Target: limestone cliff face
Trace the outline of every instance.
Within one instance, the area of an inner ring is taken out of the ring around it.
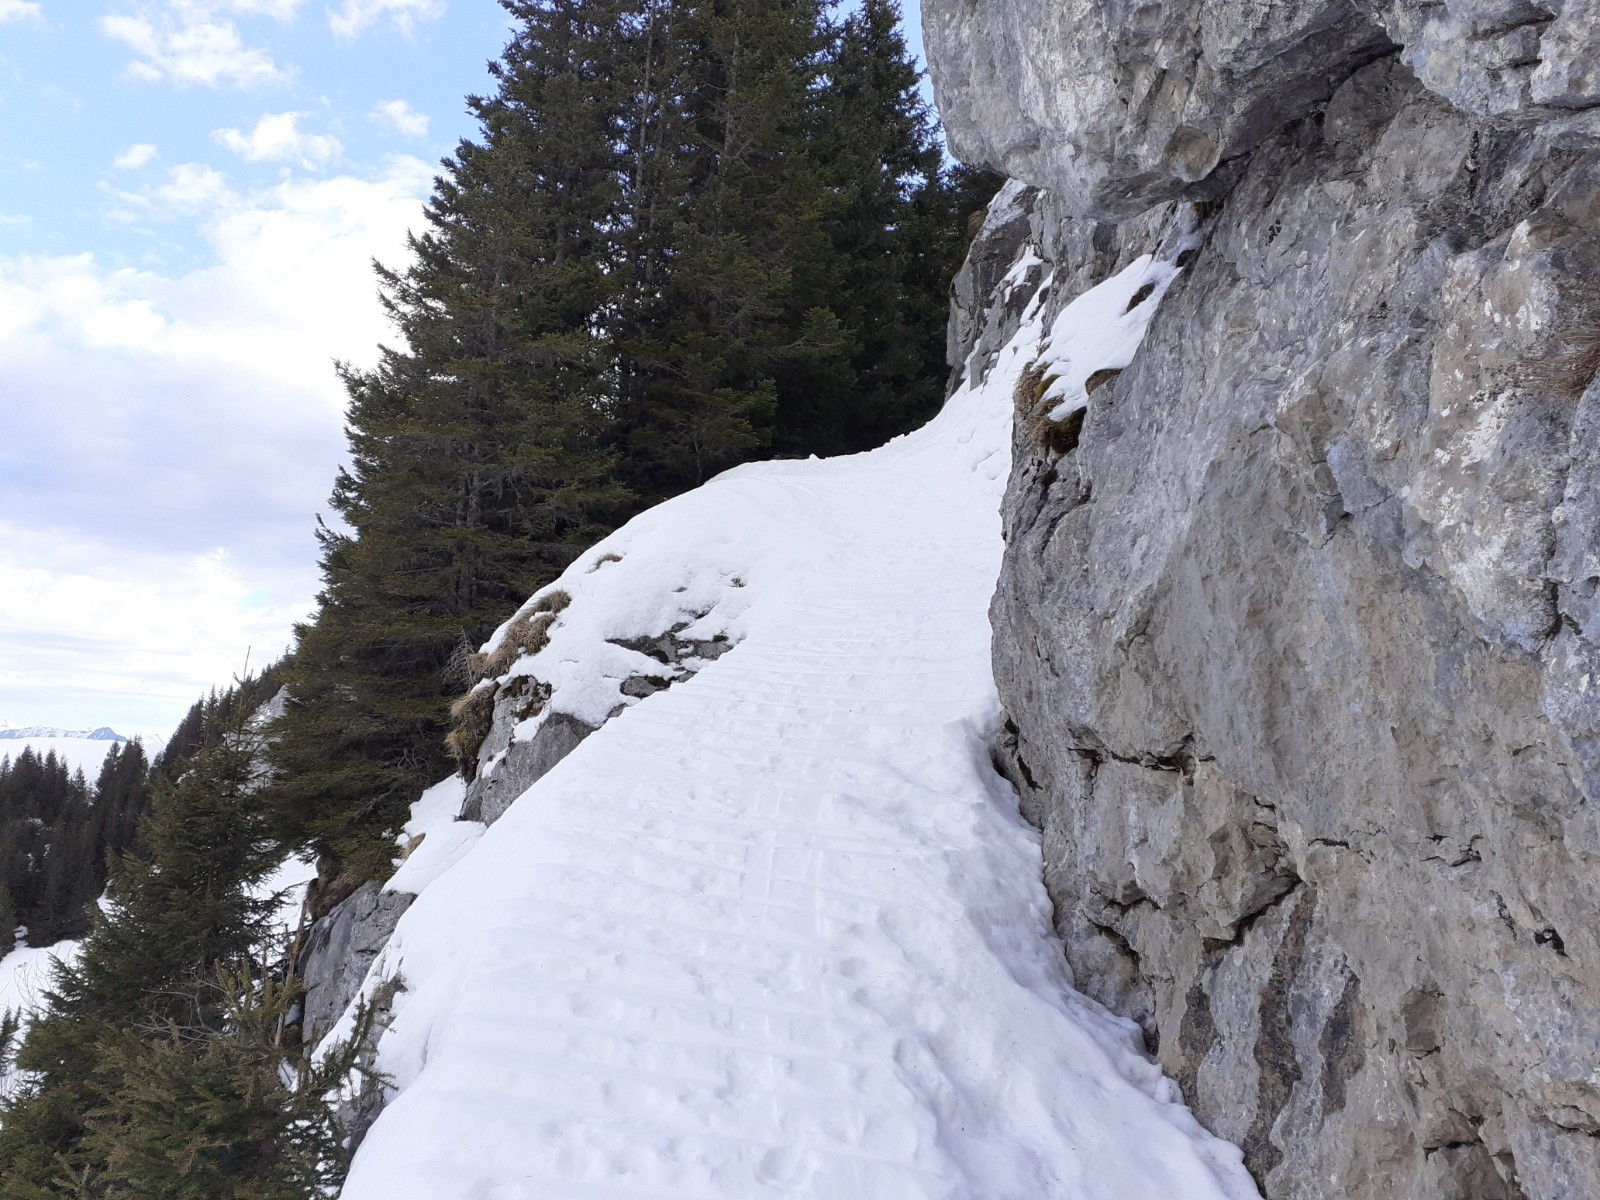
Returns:
[[[1020,437],[1006,509],[1007,556],[993,610],[996,673],[1011,722],[1007,758],[1045,843],[1047,880],[1079,988],[1144,1024],[1151,1046],[1212,1130],[1237,1140],[1272,1200],[1550,1200],[1600,1196],[1600,380],[1600,9],[1575,2],[1096,4],[1085,0],[924,0],[934,85],[957,152],[1046,189],[1016,195],[1060,304],[1155,244],[1180,201],[1197,201],[1205,240],[1165,299],[1135,364],[1095,392],[1076,448],[1059,455]],[[967,354],[973,302],[958,295],[953,354]]]

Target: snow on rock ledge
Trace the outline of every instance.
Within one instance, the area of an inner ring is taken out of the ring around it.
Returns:
[[[559,589],[571,599],[547,625],[548,642],[496,677],[531,678],[549,689],[538,724],[564,716],[599,728],[558,761],[421,892],[366,979],[367,996],[393,996],[375,1059],[395,1090],[354,1160],[345,1200],[440,1200],[679,1195],[736,1200],[782,1195],[848,1200],[1039,1200],[1246,1200],[1256,1195],[1236,1149],[1202,1131],[1142,1049],[1136,1028],[1072,992],[1042,886],[1039,841],[989,757],[999,718],[985,615],[1001,553],[998,507],[1008,472],[1013,391],[1039,347],[1042,304],[1037,293],[984,376],[960,388],[930,426],[868,455],[746,466],[642,516],[582,560],[522,614]],[[671,630],[691,640],[726,639],[732,651],[677,674],[637,644]],[[670,687],[639,698],[625,685],[641,675],[674,676]]]
[[[455,736],[459,751],[474,721],[483,729],[463,814],[492,824],[516,798],[599,726],[640,700],[689,677],[745,636],[742,620],[760,589],[783,574],[772,566],[779,548],[763,545],[771,519],[759,504],[732,502],[721,480],[645,513],[577,559],[558,580],[538,592],[489,639],[479,657],[490,673],[457,708],[463,725]]]

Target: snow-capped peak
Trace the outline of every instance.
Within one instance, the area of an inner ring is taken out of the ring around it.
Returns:
[[[0,721],[0,739],[12,740],[65,738],[97,741],[128,742],[128,738],[105,726],[97,727],[91,730],[72,730],[43,726],[17,726],[5,721]]]

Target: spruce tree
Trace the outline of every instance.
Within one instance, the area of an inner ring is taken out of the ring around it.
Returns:
[[[621,399],[617,436],[624,448],[623,473],[632,486],[654,500],[695,486],[719,470],[767,450],[784,390],[845,369],[847,348],[836,318],[798,281],[806,266],[829,253],[821,218],[825,185],[810,147],[824,29],[822,8],[811,0],[723,0],[663,6],[655,87],[662,119],[638,136],[655,143],[652,170],[634,200],[652,215],[629,246],[628,263],[643,276],[618,342],[627,388]]]
[[[0,880],[0,958],[8,954],[16,947],[16,930],[19,924],[18,914],[8,885]]]
[[[792,392],[780,414],[773,447],[784,453],[841,453],[868,449],[929,419],[943,400],[946,372],[944,340],[950,282],[966,251],[969,202],[963,194],[963,168],[945,166],[935,115],[920,89],[922,75],[900,32],[901,10],[895,0],[863,0],[833,29],[817,94],[816,151],[828,188],[822,223],[830,238],[830,255],[812,279],[819,301],[829,304],[849,337],[851,350],[843,387]]]
[[[255,766],[259,743],[240,723],[202,748],[175,779],[162,779],[140,830],[138,851],[125,858],[111,880],[108,911],[98,914],[74,966],[57,966],[45,1013],[32,1024],[16,1060],[25,1081],[0,1111],[0,1193],[10,1197],[311,1197],[338,1167],[332,1115],[314,1093],[284,1083],[284,1054],[267,1027],[281,1018],[293,991],[263,979],[260,957],[272,941],[271,920],[278,900],[258,890],[281,857],[258,801]],[[325,1089],[332,1080],[316,1075],[315,1086]]]
[[[135,738],[127,743],[114,745],[103,762],[94,789],[98,847],[102,859],[113,862],[132,847],[135,829],[148,801],[150,768],[141,739]]]
[[[82,772],[70,768],[51,751],[42,756],[26,747],[15,760],[0,760],[0,885],[11,899],[13,922],[27,927],[30,942],[37,947],[79,935],[87,928],[89,911],[105,880],[105,866],[99,838],[98,817]]]
[[[26,747],[16,760],[0,759],[0,895],[0,944],[7,945],[17,924],[27,926],[31,943],[39,947],[82,935],[88,928],[95,903],[105,886],[112,860],[131,844],[132,832],[146,798],[146,763],[138,741],[111,746],[92,792],[80,771],[72,770],[51,752],[42,757]]]
[[[495,72],[499,90],[469,103],[482,126],[482,141],[464,141],[438,181],[406,271],[380,271],[386,307],[405,339],[371,371],[348,370],[350,466],[339,475],[331,502],[346,528],[320,531],[324,585],[315,619],[297,629],[297,645],[285,673],[291,699],[274,732],[275,796],[288,835],[337,861],[355,878],[377,877],[390,869],[391,837],[419,790],[446,772],[446,708],[464,681],[448,669],[462,645],[477,645],[510,610],[625,514],[627,499],[598,434],[608,370],[594,328],[611,295],[605,230],[614,222],[619,156],[615,115],[624,102],[605,61],[617,16],[605,3],[510,4],[524,24]]]

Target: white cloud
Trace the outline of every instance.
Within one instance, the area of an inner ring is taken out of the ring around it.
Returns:
[[[373,109],[371,115],[374,120],[407,137],[427,137],[430,124],[430,117],[414,108],[402,98],[379,103]]]
[[[40,5],[32,0],[0,0],[0,22],[24,19],[42,19],[42,11]]]
[[[338,139],[330,135],[311,134],[300,129],[298,123],[304,113],[286,112],[261,116],[252,132],[246,134],[237,129],[227,128],[214,131],[213,136],[219,143],[251,162],[274,161],[293,162],[310,169],[323,166],[337,159],[343,151]]]
[[[291,74],[278,66],[267,51],[246,45],[235,23],[217,18],[224,11],[293,16],[293,7],[282,0],[263,0],[260,4],[243,7],[237,4],[215,5],[179,0],[161,11],[146,9],[136,13],[111,14],[100,18],[100,28],[106,35],[129,46],[136,57],[125,70],[130,77],[149,82],[168,81],[181,85],[228,86],[252,88],[287,82]]]
[[[169,714],[181,711],[209,686],[226,683],[244,667],[247,653],[257,669],[287,648],[289,627],[303,613],[285,597],[253,589],[250,577],[223,548],[193,555],[123,554],[103,558],[73,546],[65,562],[56,540],[0,522],[6,549],[0,561],[0,688],[11,706],[50,721],[103,711],[130,728],[168,735],[174,723]]]
[[[395,158],[375,177],[296,178],[257,193],[240,192],[210,168],[185,164],[148,191],[121,195],[148,219],[165,214],[198,225],[210,252],[207,266],[179,273],[109,268],[90,255],[0,257],[0,378],[5,379],[0,438],[0,708],[23,719],[67,723],[72,711],[98,723],[159,730],[170,726],[198,694],[240,668],[248,645],[258,666],[285,646],[291,620],[308,612],[317,583],[312,516],[323,508],[342,449],[343,394],[332,360],[373,361],[378,343],[394,337],[377,301],[369,260],[403,261],[406,230],[417,222],[433,169],[415,158]]]
[[[174,7],[196,10],[225,11],[241,15],[258,15],[270,17],[283,22],[293,21],[305,0],[176,0]]]
[[[226,174],[204,164],[186,163],[170,168],[163,182],[137,191],[120,191],[103,184],[119,203],[108,213],[113,219],[128,222],[151,218],[201,215],[229,202],[234,194]]]
[[[352,40],[374,25],[386,19],[391,22],[407,37],[412,35],[418,23],[436,20],[445,14],[446,8],[445,0],[344,0],[339,8],[328,10],[329,25],[337,37]]]
[[[126,0],[142,12],[184,23],[215,19],[220,16],[266,17],[286,23],[293,21],[306,0]]]
[[[113,165],[116,170],[134,170],[146,166],[159,156],[158,146],[150,143],[133,144],[114,159]]]

